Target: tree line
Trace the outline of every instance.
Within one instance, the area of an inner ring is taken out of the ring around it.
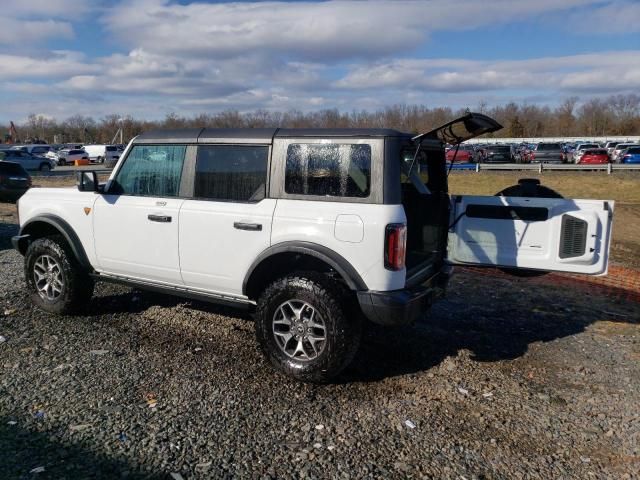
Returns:
[[[124,142],[145,131],[161,128],[210,127],[214,128],[263,127],[304,128],[318,127],[324,128],[359,127],[390,128],[413,133],[425,132],[465,113],[466,109],[455,110],[447,107],[430,107],[422,105],[393,105],[373,111],[358,111],[344,112],[337,109],[326,109],[310,112],[294,110],[283,112],[259,110],[248,112],[229,110],[211,114],[205,113],[187,118],[171,112],[163,120],[153,121],[136,119],[130,116],[107,115],[98,120],[85,115],[74,115],[60,122],[42,115],[31,114],[24,123],[17,125],[18,137],[21,142],[39,140],[51,143],[111,143],[118,129],[122,129]],[[494,118],[505,127],[494,135],[500,137],[590,136],[640,135],[640,96],[632,94],[590,99],[581,103],[578,97],[571,97],[554,107],[511,102],[504,105],[489,107],[483,102],[470,110],[486,114]],[[9,125],[5,125],[5,132],[9,132]]]

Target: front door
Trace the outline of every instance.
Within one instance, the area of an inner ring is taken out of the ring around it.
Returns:
[[[266,198],[269,147],[260,145],[199,145],[197,153],[193,194],[193,199],[185,201],[180,212],[180,229],[179,236],[181,272],[186,286],[190,288],[234,296],[241,296],[244,277],[255,258],[270,245],[272,219],[277,200]]]
[[[599,200],[577,200],[549,198],[486,196],[453,196],[452,201],[448,254],[450,263],[468,265],[479,265],[599,275],[607,274],[614,202]]]
[[[107,187],[107,192],[99,196],[94,205],[94,239],[98,265],[101,272],[121,277],[182,286],[178,253],[179,213],[184,200],[179,198],[182,172],[186,149],[185,145],[136,145],[130,151],[125,161]]]

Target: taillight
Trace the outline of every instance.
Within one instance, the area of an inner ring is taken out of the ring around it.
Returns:
[[[405,265],[406,247],[406,237],[407,227],[403,224],[390,224],[386,226],[385,237],[385,253],[384,251],[385,268],[391,270],[397,271],[403,269]]]

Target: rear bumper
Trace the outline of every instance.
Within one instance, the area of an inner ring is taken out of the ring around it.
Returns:
[[[391,291],[361,291],[356,293],[362,312],[371,322],[385,326],[399,326],[413,323],[423,315],[437,299],[444,296],[447,284],[451,274],[451,268],[438,273],[425,284],[417,287]]]

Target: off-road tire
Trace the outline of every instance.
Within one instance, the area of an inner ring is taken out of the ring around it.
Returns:
[[[78,312],[90,299],[94,289],[94,281],[81,267],[72,252],[68,244],[62,235],[53,235],[48,237],[37,239],[29,245],[25,255],[25,276],[28,293],[35,306],[46,312],[60,315]],[[51,257],[59,266],[63,281],[61,291],[58,297],[54,300],[45,299],[38,292],[34,275],[34,267],[39,258],[44,255]]]
[[[255,316],[257,340],[264,354],[275,368],[301,381],[319,383],[324,383],[335,377],[348,366],[356,354],[359,347],[362,330],[362,321],[360,312],[356,307],[354,296],[345,288],[330,279],[325,275],[315,272],[297,272],[274,281],[268,286],[259,297]],[[300,360],[288,356],[277,343],[273,330],[274,316],[281,305],[291,299],[306,302],[316,310],[324,322],[326,339],[323,350],[314,359]]]

